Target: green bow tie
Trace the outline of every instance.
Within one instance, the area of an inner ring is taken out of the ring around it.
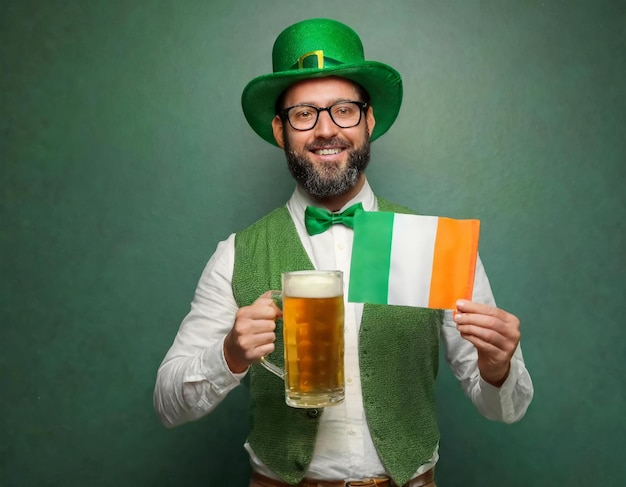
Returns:
[[[363,211],[362,203],[357,203],[341,213],[331,213],[326,210],[310,206],[307,206],[305,213],[305,225],[309,234],[314,235],[322,233],[326,230],[333,224],[340,223],[351,228],[354,228],[354,217],[357,211]]]

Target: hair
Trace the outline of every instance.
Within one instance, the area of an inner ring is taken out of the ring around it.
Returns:
[[[352,83],[354,86],[361,101],[369,104],[370,100],[370,96],[367,90],[360,84],[352,80],[347,78],[343,78]],[[275,105],[275,114],[280,115],[282,110],[285,108],[284,104],[286,96],[286,93],[292,85],[283,90],[277,99]]]

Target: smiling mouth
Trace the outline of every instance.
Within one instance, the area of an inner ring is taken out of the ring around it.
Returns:
[[[313,150],[311,151],[317,155],[325,156],[323,155],[334,155],[339,153],[343,151],[343,149],[341,148],[325,148],[323,149]]]

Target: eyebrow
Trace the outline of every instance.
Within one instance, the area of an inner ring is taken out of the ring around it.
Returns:
[[[327,104],[324,106],[327,107],[331,106],[337,103],[346,102],[352,102],[357,101],[361,102],[362,101],[358,99],[348,98],[338,98],[333,101],[331,101]],[[314,107],[322,108],[322,106],[317,104],[313,102],[304,101],[302,102],[297,103],[290,105],[286,107],[290,107],[304,105],[316,106]],[[359,98],[358,95],[357,98]]]

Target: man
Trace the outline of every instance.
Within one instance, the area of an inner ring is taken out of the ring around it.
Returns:
[[[412,308],[345,303],[345,402],[320,411],[287,407],[281,382],[257,364],[260,358],[274,352],[282,358],[282,351],[275,349],[277,310],[267,291],[279,288],[280,271],[311,268],[341,270],[349,282],[353,230],[342,223],[310,236],[307,230],[307,207],[321,208],[337,214],[360,202],[366,211],[407,211],[374,195],[364,173],[370,157],[370,143],[390,129],[398,113],[402,96],[401,77],[391,66],[364,59],[360,38],[349,27],[329,19],[313,19],[294,24],[278,35],[273,52],[274,73],[253,79],[243,91],[242,105],[249,124],[263,139],[284,149],[290,171],[298,185],[288,203],[255,224],[220,243],[201,276],[191,308],[159,370],[155,392],[155,408],[166,426],[171,427],[208,415],[245,377],[250,379],[251,429],[246,446],[254,471],[250,486],[330,485],[434,486],[434,467],[438,459],[438,432],[434,409],[434,388],[440,335],[446,347],[446,359],[480,413],[497,421],[514,422],[523,417],[534,392],[520,352],[519,319],[496,307],[482,264],[478,260],[472,301],[458,301],[458,313]],[[371,328],[383,335],[385,345],[395,352],[383,356],[382,371],[363,360],[363,344],[372,338]]]

